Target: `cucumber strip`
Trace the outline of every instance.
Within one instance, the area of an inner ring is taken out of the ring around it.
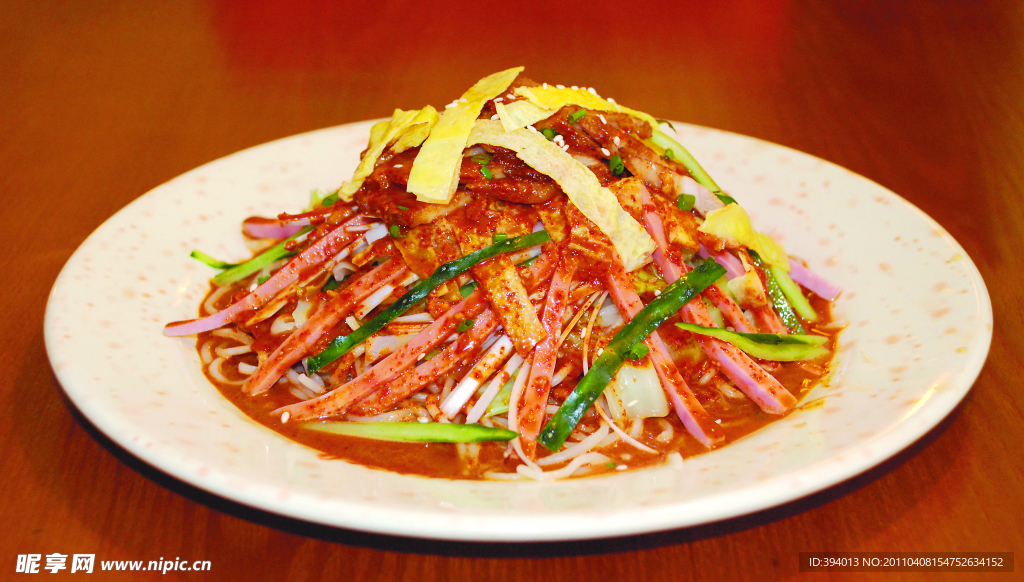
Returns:
[[[198,250],[193,250],[190,254],[191,257],[196,259],[213,268],[220,269],[227,269],[235,267],[239,265],[238,263],[228,263],[217,259]]]
[[[801,291],[799,287],[788,274],[785,270],[772,264],[768,269],[770,274],[776,282],[794,310],[804,320],[810,322],[818,322],[819,316]]]
[[[447,443],[461,443],[495,441],[508,441],[518,436],[517,432],[498,427],[491,428],[478,424],[462,424],[430,422],[426,423],[414,422],[330,422],[322,423],[314,422],[303,424],[303,428],[334,434],[352,436],[376,440],[404,442]]]
[[[310,225],[305,227],[295,234],[274,245],[256,257],[222,272],[213,278],[212,282],[219,286],[238,281],[252,275],[277,260],[287,256],[291,253],[285,247],[287,243],[313,230],[315,227]]]
[[[755,264],[765,272],[766,290],[769,299],[783,324],[794,334],[804,334],[805,330],[794,313],[786,294],[783,290],[770,266],[761,259],[757,252],[750,249],[749,253]]]
[[[671,149],[673,153],[675,160],[682,164],[696,181],[707,188],[725,203],[735,203],[734,199],[723,194],[721,189],[688,150],[672,138],[657,128],[653,128],[651,141],[666,150]],[[723,195],[727,200],[723,199]]]
[[[539,434],[537,442],[553,452],[559,450],[586,412],[594,403],[615,375],[634,346],[645,339],[669,317],[678,311],[687,303],[726,272],[724,268],[711,258],[692,271],[664,289],[656,299],[646,306],[615,335],[594,363],[587,375],[580,381],[559,409],[551,418]]]
[[[826,337],[813,335],[748,333],[734,332],[718,328],[712,328],[686,323],[676,323],[677,327],[690,332],[715,338],[724,341],[757,358],[775,361],[798,361],[812,359],[825,355],[829,351],[822,345],[828,341]]]

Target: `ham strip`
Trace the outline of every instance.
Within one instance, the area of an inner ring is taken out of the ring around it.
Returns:
[[[536,439],[544,419],[547,401],[551,386],[551,378],[557,358],[557,352],[569,290],[569,286],[574,270],[569,261],[563,259],[553,278],[545,299],[542,322],[546,335],[544,339],[535,349],[529,379],[523,393],[517,416],[523,451],[529,458],[534,458],[536,450]]]
[[[394,257],[377,267],[348,286],[336,297],[324,305],[300,327],[290,334],[249,379],[244,389],[251,395],[259,395],[269,389],[289,368],[311,352],[313,347],[325,333],[329,331],[351,313],[357,303],[390,281],[408,271],[401,259]]]
[[[484,308],[483,291],[477,290],[446,312],[399,349],[351,381],[320,397],[283,407],[275,411],[275,414],[287,412],[296,420],[328,417],[344,413],[354,404],[364,399],[380,387],[389,382],[414,365],[418,357],[434,348],[447,338],[464,319],[472,317]]]
[[[664,390],[669,397],[677,414],[687,431],[706,447],[711,448],[718,446],[724,441],[725,435],[720,427],[706,411],[691,391],[669,355],[667,348],[656,330],[644,340],[649,349],[648,356],[660,379]],[[606,285],[612,299],[625,321],[632,319],[644,307],[621,263],[611,266],[606,275]]]
[[[309,267],[320,263],[333,256],[362,233],[348,232],[345,227],[369,222],[368,218],[359,214],[332,230],[314,244],[295,257],[266,281],[241,300],[222,310],[205,318],[171,323],[164,327],[164,335],[172,337],[190,335],[212,330],[236,321],[245,313],[262,305],[298,279],[301,272]]]

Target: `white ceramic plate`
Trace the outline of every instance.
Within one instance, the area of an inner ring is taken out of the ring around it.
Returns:
[[[271,512],[320,523],[382,533],[461,540],[560,540],[605,537],[684,527],[753,512],[816,492],[868,469],[905,448],[944,418],[967,393],[983,365],[992,336],[991,304],[979,272],[954,239],[926,215],[890,191],[842,168],[784,147],[724,132],[676,123],[681,140],[730,193],[742,202],[760,227],[845,290],[838,302],[838,317],[851,323],[842,334],[834,381],[808,396],[819,401],[728,447],[686,461],[681,468],[664,467],[554,483],[469,482],[405,476],[322,458],[245,417],[202,377],[193,341],[163,337],[164,323],[194,317],[212,270],[189,258],[192,248],[230,259],[247,257],[239,226],[244,217],[301,210],[313,189],[332,189],[351,174],[367,139],[369,121],[295,136],[246,150],[193,170],[149,192],[113,216],[84,242],[61,272],[49,299],[45,322],[46,345],[53,369],[70,399],[95,426],[135,456],[177,478],[218,495]]]

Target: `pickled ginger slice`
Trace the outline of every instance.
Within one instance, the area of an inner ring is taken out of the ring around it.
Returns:
[[[480,80],[441,114],[436,124],[431,130],[415,159],[408,180],[407,191],[416,196],[419,201],[445,204],[449,202],[457,187],[462,156],[475,121],[486,102],[504,92],[524,67],[517,67],[493,74]]]
[[[516,152],[518,158],[536,170],[548,176],[559,185],[569,198],[585,216],[596,224],[611,240],[628,271],[632,271],[646,263],[656,247],[655,243],[642,226],[623,209],[612,192],[601,185],[597,178],[589,169],[539,133],[523,129],[506,133],[498,121],[478,120],[469,137],[469,145],[480,143],[502,147]]]

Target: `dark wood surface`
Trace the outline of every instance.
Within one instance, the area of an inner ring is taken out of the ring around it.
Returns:
[[[0,391],[0,475],[4,496],[0,519],[0,579],[13,578],[17,553],[95,553],[98,559],[144,560],[177,557],[212,561],[213,570],[190,579],[273,580],[755,580],[796,578],[799,551],[1016,551],[1024,539],[1022,338],[1024,334],[1024,235],[1024,4],[1016,2],[927,2],[871,3],[751,0],[696,3],[650,2],[635,6],[620,2],[395,3],[237,2],[42,2],[7,0],[0,11],[0,182],[5,289],[0,328],[0,360],[8,367]],[[92,230],[132,199],[188,169],[248,146],[307,130],[390,114],[392,107],[442,106],[484,74],[522,63],[536,80],[592,86],[642,111],[771,140],[836,162],[899,193],[939,221],[965,246],[989,285],[997,319],[990,357],[971,393],[953,415],[907,451],[873,471],[814,496],[762,513],[696,528],[622,539],[572,543],[480,545],[409,540],[320,527],[253,511],[199,492],[144,466],[98,434],[64,399],[43,351],[42,322],[47,293],[63,263]],[[897,574],[892,579],[935,579],[935,574]],[[176,579],[151,573],[148,577],[111,576],[120,579]]]

